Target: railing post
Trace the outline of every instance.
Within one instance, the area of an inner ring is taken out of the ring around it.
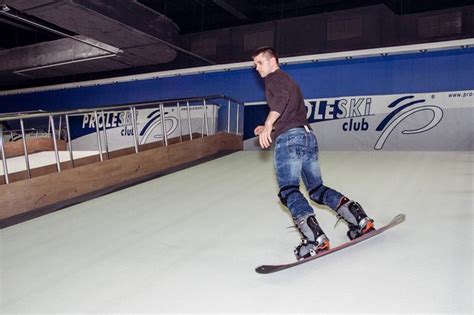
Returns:
[[[138,134],[136,122],[136,116],[135,107],[131,106],[133,107],[130,107],[131,115],[131,120],[133,137],[134,141],[135,151],[137,154],[139,151],[138,138]]]
[[[180,107],[180,103],[178,100],[177,105],[178,122],[178,126],[180,131],[180,142],[184,141],[182,139],[183,132],[182,131],[181,112]]]
[[[61,170],[59,155],[58,151],[56,135],[55,134],[55,130],[54,119],[52,115],[50,115],[49,118],[49,122],[51,126],[52,137],[53,141],[55,154],[56,160],[57,171],[60,172]]]
[[[228,125],[227,132],[230,133],[230,127],[231,111],[231,102],[232,101],[228,100],[228,114],[227,119]]]
[[[240,104],[238,103],[236,103],[237,108],[236,123],[236,135],[239,135],[239,126],[240,110]]]
[[[104,134],[105,147],[106,155],[107,153],[107,158],[110,159],[109,151],[108,140],[106,126],[106,118],[103,110],[102,109],[101,113],[103,121],[103,128],[102,130]]]
[[[97,140],[99,153],[100,161],[103,162],[103,156],[101,139],[100,134],[99,124],[97,111],[94,111],[94,113],[96,129]]]
[[[166,146],[168,145],[167,136],[166,132],[165,119],[164,105],[162,102],[159,106],[160,110],[160,114],[162,129],[163,145]]]
[[[190,140],[193,140],[192,129],[191,120],[190,109],[190,105],[188,100],[186,103],[187,112],[188,122],[188,126],[189,130]]]
[[[204,111],[204,120],[206,128],[206,136],[209,136],[209,128],[208,115],[207,111],[208,107],[207,104],[206,99],[203,99]]]
[[[67,113],[65,116],[66,123],[66,127],[68,144],[68,148],[70,157],[71,167],[74,168],[74,162],[72,144],[70,132],[69,117]]]
[[[31,178],[31,171],[30,167],[29,158],[26,140],[26,136],[23,119],[20,119],[21,135],[22,133],[23,146],[25,157],[24,155],[25,161],[25,162],[28,178],[32,179]]]
[[[201,138],[203,138],[204,132],[205,116],[205,103],[203,100],[203,106],[202,104],[203,110],[203,118],[201,126]]]
[[[216,109],[217,105],[215,104],[213,104],[212,107],[212,129],[211,127],[212,131],[212,134],[216,134]]]
[[[50,136],[51,130],[51,123],[49,119],[48,120],[48,133],[47,131],[48,136]]]
[[[60,140],[61,138],[61,131],[62,121],[62,117],[60,114],[59,118],[58,131],[57,139]]]
[[[9,184],[8,168],[7,165],[5,149],[4,144],[3,130],[3,126],[4,125],[0,124],[0,147],[2,155],[2,160],[3,168],[5,183],[8,184]]]

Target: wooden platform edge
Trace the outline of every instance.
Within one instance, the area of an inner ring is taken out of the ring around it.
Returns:
[[[26,141],[27,153],[31,154],[44,151],[50,151],[54,150],[54,146],[52,138],[43,138],[28,138]],[[25,151],[24,150],[23,140],[16,141],[9,141],[4,144],[6,158],[9,158],[19,156],[23,156]],[[63,140],[57,140],[57,145],[59,150],[66,150],[66,142]]]
[[[0,186],[0,228],[4,228],[75,204],[173,172],[211,160],[243,149],[243,137],[224,133],[219,134],[162,147],[155,148],[141,152],[65,170],[61,172],[45,175]]]

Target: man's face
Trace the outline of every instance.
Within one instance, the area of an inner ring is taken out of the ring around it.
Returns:
[[[258,55],[253,59],[256,69],[259,73],[262,78],[264,78],[270,73],[274,71],[274,67],[273,63],[275,63],[276,65],[275,59],[264,53],[261,53]]]

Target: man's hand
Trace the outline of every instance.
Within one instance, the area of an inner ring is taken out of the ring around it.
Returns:
[[[255,136],[259,136],[262,131],[263,131],[264,127],[263,125],[261,125],[257,126],[254,130],[254,134]]]
[[[271,139],[272,126],[271,125],[267,127],[262,125],[258,125],[254,130],[254,134],[259,137],[259,143],[262,148],[268,148],[271,144],[272,140]]]
[[[258,125],[254,130],[254,134],[259,136],[259,143],[262,148],[265,149],[271,146],[272,143],[271,134],[273,130],[273,125],[278,118],[280,117],[280,113],[279,113],[275,111],[270,111],[265,122],[264,126]]]
[[[259,143],[262,148],[265,149],[271,146],[272,141],[271,137],[271,133],[273,128],[273,126],[269,124],[267,124],[262,128],[260,133],[259,136]]]

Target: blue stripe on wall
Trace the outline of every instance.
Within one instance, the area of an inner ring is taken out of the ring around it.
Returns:
[[[305,98],[312,98],[365,95],[435,92],[474,89],[474,48],[445,51],[344,60],[316,63],[293,64],[281,67],[286,71],[299,83]],[[0,112],[11,112],[42,109],[50,111],[55,110],[85,108],[157,100],[224,94],[244,102],[264,101],[263,82],[253,69],[240,70],[199,74],[104,85],[6,96],[0,97]]]

